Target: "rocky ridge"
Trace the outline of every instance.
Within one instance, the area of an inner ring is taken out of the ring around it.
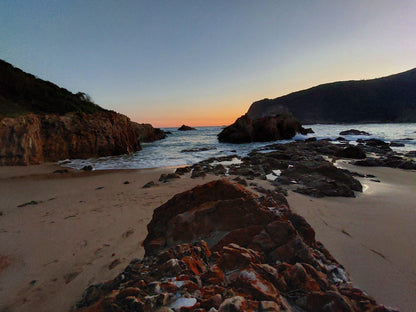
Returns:
[[[334,311],[357,312],[362,311],[385,312],[394,310],[376,303],[374,299],[352,285],[344,269],[315,237],[315,232],[303,218],[291,211],[284,196],[276,191],[266,196],[258,196],[238,185],[225,180],[217,180],[177,195],[155,210],[152,220],[148,226],[149,233],[144,243],[146,254],[143,259],[134,259],[124,271],[113,280],[88,287],[74,311],[80,312],[117,311],[211,311],[280,311],[303,312]]]
[[[265,99],[254,102],[250,107],[247,114],[254,119],[266,116],[272,116],[288,108],[303,124],[330,123],[372,123],[377,122],[381,123],[392,122],[416,122],[416,68],[404,72],[380,78],[367,80],[343,81],[324,84],[272,99]]]

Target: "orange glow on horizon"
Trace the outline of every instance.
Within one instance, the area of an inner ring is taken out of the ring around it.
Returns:
[[[178,128],[183,124],[188,126],[195,127],[220,126],[227,126],[235,122],[236,119],[242,115],[237,116],[229,117],[222,116],[219,118],[204,118],[200,117],[190,118],[185,118],[178,121],[169,119],[170,118],[162,119],[163,118],[157,119],[149,118],[145,120],[137,118],[131,117],[132,121],[139,123],[150,123],[153,127],[162,128]]]
[[[229,105],[219,108],[217,106],[217,113],[212,106],[212,110],[208,112],[204,111],[195,111],[195,110],[186,112],[170,111],[168,109],[164,112],[159,111],[159,112],[152,111],[139,113],[135,112],[131,114],[127,114],[131,119],[133,121],[140,123],[150,123],[152,126],[160,128],[177,128],[184,124],[185,125],[193,127],[216,126],[226,126],[235,122],[235,120],[246,113],[248,107],[241,107],[241,105]]]

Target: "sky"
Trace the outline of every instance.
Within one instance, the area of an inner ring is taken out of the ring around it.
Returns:
[[[298,0],[294,1],[244,0],[151,0],[147,1],[121,0],[0,0],[0,58],[23,70],[74,92],[82,91],[90,95],[96,103],[105,108],[125,114],[135,121],[159,127],[227,125],[246,112],[253,101],[265,98],[273,98],[323,83],[344,80],[370,79],[400,72],[416,67],[416,0],[347,0]]]

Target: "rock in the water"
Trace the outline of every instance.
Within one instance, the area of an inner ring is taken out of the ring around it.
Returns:
[[[343,135],[361,135],[368,136],[371,134],[369,133],[368,132],[355,129],[351,129],[349,130],[342,131],[338,134],[342,136]]]
[[[180,151],[183,153],[200,152],[203,151],[215,150],[217,148],[215,147],[204,147],[200,148],[198,148],[186,149]]]
[[[134,132],[135,132],[139,142],[145,143],[152,142],[166,138],[166,133],[162,130],[158,128],[154,128],[151,124],[144,124],[146,123],[141,124],[133,122],[132,123],[132,127]]]
[[[304,130],[304,134],[314,134],[315,133],[312,128],[305,128]]]
[[[403,147],[406,145],[400,142],[394,141],[392,141],[391,143],[390,141],[390,146],[393,147]]]
[[[281,115],[277,115],[273,117],[270,116],[252,120],[246,114],[237,119],[235,123],[225,128],[218,135],[218,140],[221,142],[235,143],[260,142],[272,141],[284,139],[290,139],[298,133],[306,134],[307,132],[302,126],[300,122],[290,114],[285,114]]]
[[[185,131],[196,130],[195,128],[185,125],[183,125],[177,129],[180,131]]]

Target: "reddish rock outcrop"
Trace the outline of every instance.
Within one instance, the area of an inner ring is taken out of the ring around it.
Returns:
[[[237,119],[235,123],[223,129],[221,133],[218,134],[218,140],[221,142],[238,143],[275,141],[275,140],[290,139],[298,133],[307,134],[307,130],[303,128],[300,122],[290,114],[286,114],[264,117],[253,120],[246,114]]]
[[[128,117],[111,111],[106,111],[92,114],[78,113],[71,113],[64,115],[40,115],[30,114],[14,118],[5,118],[0,121],[0,165],[22,165],[37,164],[47,161],[55,161],[68,158],[84,158],[131,153],[141,149],[137,136]]]
[[[133,130],[136,134],[138,138],[139,142],[144,143],[152,142],[166,138],[166,133],[162,130],[158,128],[154,128],[151,124],[146,124],[144,123],[140,124],[135,122],[131,122]]]
[[[313,229],[303,218],[291,212],[284,198],[277,196],[270,198],[259,197],[237,185],[224,180],[211,182],[175,196],[155,211],[152,221],[148,226],[149,234],[145,242],[146,256],[143,260],[136,259],[114,280],[101,284],[89,286],[77,306],[77,312],[122,311],[191,311],[206,312],[224,311],[349,311],[353,312],[375,311],[386,312],[395,310],[377,304],[372,298],[352,286],[344,270],[321,244],[315,240]],[[207,238],[208,242],[200,239]]]

